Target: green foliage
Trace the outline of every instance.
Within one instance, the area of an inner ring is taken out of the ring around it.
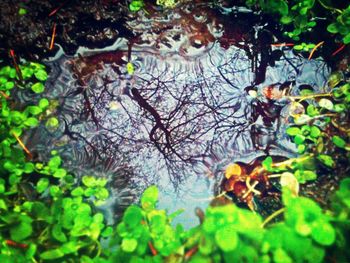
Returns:
[[[143,8],[144,6],[145,5],[143,0],[132,0],[129,5],[129,7],[130,11],[135,12],[137,12]]]
[[[157,0],[156,4],[164,7],[165,8],[174,8],[179,1],[177,0]]]
[[[317,20],[314,18],[318,16],[322,14],[323,9],[330,11],[328,17],[323,17],[329,21],[329,25],[327,28],[328,32],[340,35],[344,44],[350,43],[350,4],[345,10],[340,10],[332,6],[330,1],[319,0],[317,4],[315,0],[294,0],[290,1],[282,0],[246,0],[246,5],[251,8],[257,8],[267,13],[278,15],[280,23],[286,26],[286,28],[291,27],[291,31],[284,33],[289,37],[296,41],[300,41],[300,35],[310,31],[317,26]],[[293,48],[299,51],[307,51],[313,48],[312,45],[303,43]]]
[[[19,7],[18,14],[22,16],[23,15],[27,14],[27,10],[24,8],[20,8]]]
[[[44,91],[44,82],[47,78],[47,74],[43,65],[36,63],[29,63],[19,66],[24,81],[19,78],[15,69],[7,66],[0,69],[0,89],[6,96],[1,96],[0,135],[0,168],[1,172],[0,187],[0,245],[1,259],[5,262],[39,262],[56,259],[62,261],[79,261],[82,253],[86,259],[101,253],[100,239],[111,235],[111,228],[106,226],[104,222],[104,216],[100,213],[96,213],[96,207],[90,203],[98,204],[107,198],[109,194],[105,187],[107,180],[102,178],[96,178],[84,176],[82,180],[82,186],[78,186],[78,181],[62,167],[62,161],[55,151],[47,164],[31,162],[31,154],[20,139],[21,135],[27,130],[38,126],[49,114],[50,102],[44,98],[39,99],[37,105],[30,105],[23,110],[13,109],[11,93],[15,87],[30,89],[35,93],[40,93]]]
[[[293,108],[290,114],[293,118],[293,122],[291,126],[286,129],[286,133],[291,137],[297,147],[298,153],[302,155],[293,162],[289,162],[288,165],[282,166],[285,170],[293,170],[294,174],[300,183],[304,183],[317,178],[316,172],[312,170],[321,167],[329,169],[334,169],[339,161],[350,151],[349,142],[349,132],[347,132],[348,122],[350,111],[349,99],[350,85],[343,80],[341,74],[335,73],[330,76],[328,83],[329,93],[321,94],[313,94],[309,92],[305,94],[291,99],[293,100],[292,104],[298,104],[299,110],[299,114],[292,114]],[[306,110],[300,102],[307,99],[308,103]],[[308,163],[300,162],[300,159],[308,159]],[[311,168],[304,165],[311,163],[315,164]],[[343,154],[338,154],[339,150],[344,150]],[[268,172],[272,170],[265,165]],[[273,167],[271,160],[270,167]],[[262,165],[267,162],[267,158]]]
[[[107,225],[103,214],[98,212],[97,206],[108,198],[107,179],[84,176],[79,180],[62,167],[62,160],[55,150],[51,153],[51,157],[47,163],[33,163],[30,154],[19,137],[26,131],[51,118],[51,102],[44,98],[39,99],[37,104],[28,106],[22,110],[12,108],[11,97],[14,88],[26,88],[30,90],[35,83],[43,83],[47,77],[44,66],[34,63],[20,66],[24,81],[20,81],[15,69],[8,67],[0,69],[0,89],[6,96],[1,96],[0,135],[0,226],[0,260],[6,262],[195,262],[327,262],[326,255],[331,254],[334,259],[344,263],[350,256],[347,250],[350,243],[348,239],[350,211],[350,179],[344,179],[332,200],[331,210],[323,211],[318,204],[308,198],[296,197],[287,188],[283,190],[284,210],[276,211],[263,222],[261,216],[231,204],[207,208],[202,224],[187,231],[180,225],[172,227],[172,221],[182,211],[177,211],[169,215],[166,210],[157,210],[159,192],[155,186],[148,187],[141,197],[140,206],[132,205],[127,208],[121,221],[116,227]],[[339,157],[334,151],[349,152],[348,135],[340,126],[348,117],[350,85],[334,78],[328,81],[332,91],[321,99],[319,95],[307,93],[298,98],[300,106],[300,100],[308,100],[309,104],[300,115],[293,114],[294,123],[286,131],[296,144],[302,156],[275,164],[273,158],[269,156],[261,163],[267,173],[280,172],[284,175],[294,175],[301,184],[317,178],[315,168],[320,165],[331,170],[338,165]],[[282,211],[285,219],[273,224],[268,224]],[[324,144],[331,149],[325,153]],[[332,120],[327,120],[330,114],[334,114]],[[59,125],[55,120],[53,126]]]
[[[350,42],[350,4],[347,8],[340,12],[335,21],[332,23],[328,25],[327,30],[331,33],[335,34],[339,34],[343,37],[342,40],[344,44],[349,44]]]
[[[266,220],[263,225],[260,216],[244,209],[239,208],[232,204],[222,206],[210,207],[206,211],[203,223],[185,232],[181,226],[170,227],[171,220],[165,211],[147,207],[147,211],[143,208],[133,205],[126,210],[122,222],[117,225],[117,234],[114,238],[113,244],[119,244],[118,249],[110,255],[113,262],[284,262],[323,262],[328,248],[332,249],[336,248],[337,225],[334,221],[346,223],[349,218],[348,212],[340,221],[336,213],[324,213],[318,204],[308,198],[300,197],[293,197],[286,188],[282,197],[285,205],[284,221],[266,227]],[[340,190],[336,194],[337,201],[336,205],[340,202],[347,202],[347,209],[350,209],[350,183],[348,179],[342,182]],[[156,188],[152,185],[141,198],[147,200],[151,198],[153,202],[156,195]]]
[[[309,52],[310,51],[315,47],[315,44],[308,44],[303,42],[303,43],[296,45],[292,48],[294,48],[294,50],[299,51]]]

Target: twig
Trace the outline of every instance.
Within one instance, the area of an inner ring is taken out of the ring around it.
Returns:
[[[18,76],[19,77],[21,82],[23,82],[23,77],[20,69],[17,63],[15,53],[13,49],[10,49],[10,53],[9,51],[11,58],[12,56],[13,63]]]
[[[319,47],[324,44],[324,41],[323,41],[319,43],[312,49],[312,50],[308,58],[308,60],[312,60],[311,59],[314,53],[317,49]]]
[[[50,44],[49,49],[49,50],[53,50],[52,49],[54,45],[56,32],[56,23],[54,23],[53,26],[53,30]]]
[[[258,181],[256,181],[252,184],[254,185],[250,185],[250,177],[248,176],[246,180],[246,185],[248,189],[248,191],[241,197],[244,199],[252,192],[257,195],[261,195],[261,192],[253,188],[255,188],[255,187],[258,183]]]
[[[190,250],[186,252],[185,256],[185,260],[187,260],[191,258],[198,250],[198,246],[196,246],[190,249]]]
[[[324,93],[320,94],[316,94],[304,96],[288,96],[285,98],[291,99],[289,100],[294,101],[298,99],[300,100],[299,102],[307,99],[321,97],[330,97],[333,95],[330,93]]]
[[[27,154],[31,159],[33,157],[31,153],[21,140],[15,133],[12,133],[14,137],[15,137],[19,144]]]
[[[272,220],[276,217],[283,213],[284,213],[285,209],[286,208],[282,208],[276,211],[265,219],[263,223],[261,224],[261,228],[263,228]]]
[[[158,253],[156,249],[154,247],[151,241],[149,241],[148,244],[153,256],[156,256]]]
[[[340,14],[343,12],[341,10],[336,8],[330,7],[326,5],[320,0],[318,0],[318,1],[322,7],[323,7],[328,10],[333,10],[339,13]]]
[[[1,91],[0,90],[0,94],[6,99],[9,99],[10,98],[5,92]]]
[[[333,52],[331,56],[334,56],[344,49],[346,45],[344,43],[342,46],[335,51]]]
[[[58,12],[68,1],[69,0],[64,1],[61,5],[60,5],[52,11],[51,11],[49,15],[48,14],[49,17],[52,16]]]
[[[271,46],[276,47],[290,46],[294,46],[294,44],[292,43],[274,43],[276,44],[271,44]]]

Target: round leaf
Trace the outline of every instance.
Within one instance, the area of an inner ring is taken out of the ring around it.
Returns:
[[[321,221],[322,222],[317,221],[317,224],[313,224],[313,228],[311,234],[312,238],[318,243],[325,246],[328,246],[334,243],[335,241],[336,234],[334,229],[329,223]]]
[[[219,247],[221,249],[225,252],[231,251],[235,249],[236,249],[238,242],[238,236],[236,230],[233,225],[226,225],[218,230],[215,234],[215,241],[216,243]]]
[[[40,69],[34,73],[35,77],[39,80],[41,81],[45,81],[46,80],[48,76],[46,71],[42,69]]]
[[[287,134],[291,136],[294,136],[301,133],[300,128],[296,127],[289,127],[286,131]]]
[[[132,238],[123,238],[121,246],[122,250],[125,252],[131,253],[132,252],[136,249],[137,245],[137,240]]]
[[[44,85],[42,83],[38,82],[36,83],[31,86],[32,91],[34,91],[36,93],[42,93],[44,90]]]

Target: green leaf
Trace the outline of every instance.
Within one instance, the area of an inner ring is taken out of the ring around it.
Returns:
[[[60,178],[64,178],[62,177],[66,176],[67,172],[65,169],[61,168],[58,169],[54,172],[53,177]]]
[[[65,234],[63,233],[61,225],[57,224],[55,224],[52,229],[52,234],[53,238],[62,243],[67,242],[67,238]]]
[[[310,104],[309,106],[308,104],[307,111],[307,115],[310,115],[308,116],[313,117],[319,115],[319,111],[318,110],[314,105]]]
[[[298,145],[303,144],[303,143],[305,140],[306,139],[305,136],[304,136],[300,134],[296,135],[294,138],[294,142]]]
[[[334,34],[338,32],[337,24],[335,23],[333,23],[327,26],[327,31],[331,33],[335,33]]]
[[[43,110],[47,108],[49,106],[49,102],[48,99],[44,98],[43,98],[41,99],[40,100],[38,106]]]
[[[60,249],[64,254],[68,254],[75,253],[80,249],[80,245],[76,244],[78,243],[74,241],[69,241],[71,242],[68,242],[62,245]]]
[[[43,92],[45,87],[44,86],[42,83],[38,82],[34,84],[31,86],[32,91],[34,91],[36,93],[41,93]]]
[[[336,235],[334,228],[329,223],[321,221],[317,221],[318,224],[314,224],[313,227],[311,234],[311,237],[318,243],[324,246],[328,246],[332,245],[335,241]]]
[[[155,186],[151,186],[145,190],[141,197],[141,203],[143,208],[147,210],[147,209],[151,209],[155,208],[156,203],[158,200],[158,188]]]
[[[265,169],[268,171],[272,171],[273,169],[272,170],[272,165],[273,161],[271,156],[267,156],[269,157],[266,157],[264,161],[263,160],[262,165],[264,168]]]
[[[40,178],[36,186],[36,189],[38,193],[42,193],[43,192],[48,188],[49,184],[49,179],[45,178]]]
[[[298,144],[297,150],[299,154],[303,154],[305,152],[306,148],[305,144],[300,144],[299,146]]]
[[[306,7],[302,8],[299,10],[299,12],[301,15],[306,15],[308,11],[308,8]]]
[[[121,246],[122,250],[125,252],[131,253],[132,252],[136,249],[138,243],[136,239],[130,238],[123,238]]]
[[[27,164],[26,162],[23,169],[24,173],[27,173],[28,174],[33,172],[35,167],[33,163],[29,162]]]
[[[216,231],[215,236],[215,241],[219,248],[223,250],[224,252],[228,252],[233,250],[237,248],[238,242],[238,236],[236,230],[234,226],[230,224],[223,227]]]
[[[318,24],[314,21],[311,21],[307,23],[307,26],[310,27],[314,27]]]
[[[333,168],[335,165],[335,163],[331,156],[322,154],[321,154],[316,158],[319,160],[324,164],[329,167]]]
[[[64,254],[59,248],[55,249],[54,249],[46,251],[40,254],[40,258],[44,260],[51,260],[61,258],[65,255]]]
[[[82,187],[78,187],[74,189],[71,193],[72,196],[82,196],[84,193],[84,189]]]
[[[283,16],[280,20],[282,24],[289,24],[293,21],[293,17],[289,16]]]
[[[5,85],[5,89],[7,90],[11,90],[13,87],[14,89],[15,83],[10,81],[11,82],[7,82]]]
[[[343,43],[347,45],[348,44],[350,43],[350,33],[348,33],[343,39]]]
[[[39,122],[38,119],[34,118],[35,117],[32,117],[28,118],[26,121],[25,119],[24,125],[30,127],[34,127],[38,126]]]
[[[53,197],[59,197],[62,193],[61,189],[57,186],[55,185],[54,185],[50,187],[50,195]]]
[[[83,176],[82,181],[85,186],[90,187],[95,187],[96,185],[96,179],[92,176]]]
[[[294,136],[301,133],[301,132],[300,128],[296,127],[289,127],[286,131],[287,134],[291,136]]]
[[[279,263],[293,263],[293,261],[289,256],[282,248],[279,248],[273,251],[273,255],[274,261],[272,262]]]
[[[293,48],[294,50],[299,51],[303,50],[305,48],[301,45],[295,45]]]
[[[107,189],[105,188],[101,188],[95,193],[95,197],[100,200],[105,200],[109,197],[109,193]]]
[[[19,8],[18,14],[22,16],[23,15],[27,14],[27,10],[24,8]]]
[[[42,109],[40,107],[36,106],[29,106],[26,108],[26,112],[27,111],[31,114],[35,116],[41,113],[42,113]]]
[[[126,225],[130,227],[134,227],[138,225],[141,221],[143,217],[142,215],[142,211],[138,206],[132,205],[130,206],[129,206],[125,212],[123,217],[123,221]]]
[[[25,254],[26,259],[31,260],[35,255],[37,251],[37,245],[32,243],[31,243],[28,248]]]
[[[141,0],[132,0],[132,1],[129,6],[130,11],[135,12],[139,11],[144,6],[144,2]]]
[[[101,236],[105,238],[111,236],[113,233],[113,227],[109,226],[105,228],[103,232],[102,230]]]
[[[307,170],[302,172],[304,177],[306,181],[311,181],[317,179],[317,174],[313,171],[309,171]]]
[[[21,222],[14,226],[15,227],[10,228],[10,231],[11,239],[15,241],[21,241],[27,238],[31,235],[33,231],[31,223],[31,218],[29,221],[29,219],[27,220],[21,220]]]
[[[135,70],[133,64],[130,62],[128,62],[126,66],[127,72],[129,75],[133,75]]]
[[[57,128],[59,124],[59,120],[55,117],[50,117],[46,122],[45,126],[48,128]]]
[[[335,104],[334,107],[334,111],[340,113],[340,112],[344,112],[346,110],[346,106],[343,104]]]
[[[310,135],[312,138],[318,138],[321,134],[321,133],[320,129],[316,126],[312,126],[311,128]]]
[[[48,166],[51,168],[49,169],[54,169],[54,170],[58,168],[61,164],[61,158],[59,156],[55,156],[51,158],[48,164]]]
[[[39,80],[42,81],[46,81],[48,76],[46,71],[42,69],[40,69],[34,73],[35,77]]]
[[[332,137],[332,140],[335,145],[340,148],[345,148],[346,144],[345,140],[343,140],[340,136],[336,135]]]

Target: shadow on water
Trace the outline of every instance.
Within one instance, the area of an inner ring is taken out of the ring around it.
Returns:
[[[41,126],[28,136],[27,146],[41,154],[45,160],[52,149],[58,150],[65,160],[65,165],[79,176],[86,174],[109,177],[113,196],[104,208],[108,214],[119,213],[125,206],[138,198],[143,189],[152,184],[158,185],[161,193],[159,207],[169,208],[169,212],[182,208],[186,211],[176,220],[188,227],[195,225],[197,221],[193,212],[196,207],[206,208],[216,190],[215,186],[220,182],[225,167],[232,162],[249,163],[268,154],[276,156],[290,157],[295,155],[295,150],[283,132],[288,125],[286,101],[278,94],[284,90],[290,94],[297,95],[300,87],[306,85],[316,90],[326,82],[329,71],[322,59],[308,60],[285,47],[272,47],[271,43],[279,40],[273,25],[245,10],[214,9],[202,4],[188,4],[166,13],[153,10],[149,15],[142,14],[130,17],[128,22],[135,35],[127,39],[118,39],[111,51],[86,51],[73,57],[63,54],[46,63],[51,71],[45,96],[51,100],[53,106],[51,112],[60,119],[60,126],[54,130]],[[33,99],[29,93],[20,93],[19,98],[26,103]],[[130,61],[135,69],[134,74],[128,74],[126,65]],[[251,96],[251,91],[257,92],[258,97]]]

